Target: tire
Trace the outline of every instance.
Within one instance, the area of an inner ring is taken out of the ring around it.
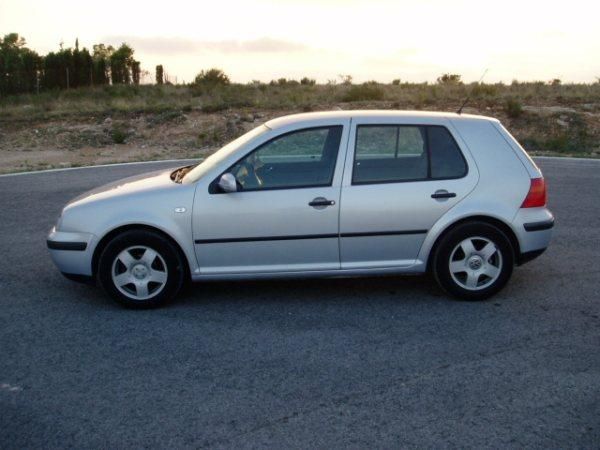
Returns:
[[[127,308],[151,308],[161,306],[173,299],[179,292],[185,279],[185,265],[182,257],[177,247],[169,240],[159,233],[147,230],[130,230],[122,233],[113,238],[103,250],[99,259],[97,278],[103,289],[116,301]]]
[[[482,222],[469,222],[458,225],[443,235],[434,252],[432,266],[434,277],[442,289],[456,298],[472,301],[484,300],[494,295],[504,287],[510,278],[514,265],[514,250],[507,236],[498,228],[488,223]]]

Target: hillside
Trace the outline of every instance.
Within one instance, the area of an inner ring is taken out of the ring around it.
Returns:
[[[544,83],[482,84],[406,84],[388,85],[373,83],[358,85],[303,85],[285,80],[274,84],[259,84],[218,86],[210,89],[197,86],[109,86],[48,92],[39,94],[10,96],[0,99],[0,173],[51,168],[158,159],[195,158],[209,154],[227,141],[271,118],[296,112],[338,109],[385,109],[455,111],[470,91],[472,97],[464,112],[498,117],[531,154],[600,157],[600,84],[549,85]]]

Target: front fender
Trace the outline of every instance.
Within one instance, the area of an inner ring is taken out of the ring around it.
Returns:
[[[195,185],[178,185],[178,189],[168,189],[135,195],[111,198],[89,203],[70,209],[61,222],[61,231],[90,233],[92,237],[88,243],[89,255],[95,255],[98,246],[110,234],[123,227],[141,226],[154,228],[164,233],[170,237],[179,245],[185,256],[192,271],[196,270],[198,265],[193,249],[192,234],[192,214],[194,191]],[[86,263],[85,273],[91,273],[93,261],[91,257]]]

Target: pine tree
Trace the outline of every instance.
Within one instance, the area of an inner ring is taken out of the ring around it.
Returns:
[[[164,83],[163,74],[163,66],[161,65],[157,65],[156,68],[155,76],[156,82],[157,85],[161,85]]]
[[[140,63],[141,62],[133,60],[131,67],[132,79],[134,85],[139,85],[140,83],[140,74],[141,72],[140,67]]]

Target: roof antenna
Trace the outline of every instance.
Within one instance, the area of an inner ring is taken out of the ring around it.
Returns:
[[[457,114],[461,114],[463,109],[470,99],[472,91],[467,95],[467,97],[460,107],[457,112]],[[478,85],[482,81],[488,71],[488,69],[486,68],[478,82]]]

